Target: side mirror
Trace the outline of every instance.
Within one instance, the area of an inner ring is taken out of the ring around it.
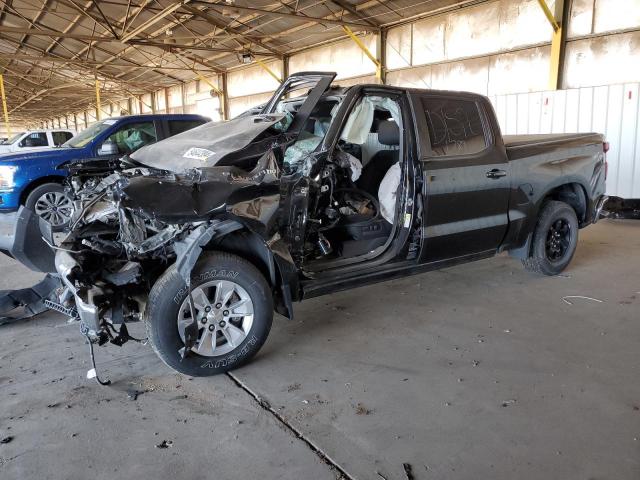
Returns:
[[[117,155],[119,152],[117,144],[115,142],[107,140],[100,146],[97,152],[98,156],[110,156]]]

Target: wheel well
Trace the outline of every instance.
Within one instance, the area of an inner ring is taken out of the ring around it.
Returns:
[[[293,314],[291,307],[291,293],[288,288],[284,288],[282,280],[282,273],[279,268],[278,264],[274,260],[272,253],[259,236],[245,229],[234,231],[209,245],[206,249],[222,251],[238,255],[250,262],[262,273],[272,289],[276,311],[281,314],[291,319]]]
[[[53,183],[62,184],[65,177],[59,176],[51,175],[49,176],[41,177],[31,182],[23,191],[20,198],[20,204],[24,205],[29,194],[36,188],[42,185],[49,183]]]
[[[559,186],[547,193],[542,203],[548,200],[555,200],[564,202],[571,206],[576,213],[578,220],[581,225],[587,220],[587,197],[584,187],[578,183],[572,183]]]

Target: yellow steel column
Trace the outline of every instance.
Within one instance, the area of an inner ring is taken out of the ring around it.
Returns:
[[[100,88],[99,81],[96,77],[95,83],[96,103],[96,118],[98,121],[101,120],[101,107],[100,92]]]
[[[555,12],[552,12],[545,0],[538,0],[539,3],[553,30],[552,42],[550,59],[549,90],[555,90],[561,88],[561,82],[564,54],[566,41],[565,22],[567,18],[568,9],[565,4],[567,0],[556,0],[555,8]]]
[[[374,64],[376,68],[376,78],[382,82],[382,64],[369,50],[364,44],[358,36],[347,26],[342,27],[345,32],[356,44],[363,52]]]
[[[7,135],[10,139],[11,135],[11,131],[10,126],[7,106],[3,79],[3,75],[0,73],[0,93],[2,101],[3,112],[4,116],[5,126],[7,131]]]
[[[278,77],[276,73],[267,66],[263,61],[256,57],[254,57],[254,60],[271,76],[279,83],[282,83],[282,79]]]

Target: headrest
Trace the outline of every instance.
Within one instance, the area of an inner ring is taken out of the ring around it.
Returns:
[[[399,128],[395,121],[391,120],[387,120],[379,122],[378,131],[378,140],[381,144],[389,146],[398,146],[400,143],[400,135]]]

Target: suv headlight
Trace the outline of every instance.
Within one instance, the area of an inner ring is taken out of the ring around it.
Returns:
[[[0,192],[5,191],[12,191],[15,185],[14,182],[14,174],[17,169],[17,166],[8,166],[0,166]]]

